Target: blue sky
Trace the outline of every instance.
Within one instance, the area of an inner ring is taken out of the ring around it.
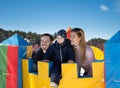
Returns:
[[[61,29],[67,29],[69,26],[73,28],[78,27],[82,28],[85,32],[86,40],[88,40],[92,38],[96,38],[100,37],[101,38],[108,39],[120,30],[120,0],[0,0],[0,28],[2,28],[8,30],[19,30],[27,32],[30,31],[40,33],[40,34],[45,33],[49,33],[54,34],[52,33],[56,32]]]

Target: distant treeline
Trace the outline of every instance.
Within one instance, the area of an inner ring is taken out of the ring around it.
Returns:
[[[87,43],[87,44],[97,47],[102,50],[104,49],[104,44],[107,40],[106,39],[98,38],[94,38],[90,39]]]
[[[26,33],[26,32],[21,31],[17,30],[13,31],[12,30],[8,30],[8,31],[1,28],[0,29],[0,42],[1,42],[13,35],[17,33],[18,34],[24,38],[25,39],[29,39],[31,43],[35,43],[35,42],[40,40],[40,38],[41,34],[37,34],[36,32],[32,33],[31,31]]]
[[[30,40],[30,41],[32,44],[36,42],[36,41],[40,41],[40,38],[41,34],[37,34],[35,31],[34,33],[32,32],[31,31],[26,33],[26,32],[17,30],[13,31],[11,30],[5,30],[1,28],[0,29],[0,42],[1,42],[13,35],[17,33],[25,39],[25,38]],[[101,49],[103,49],[103,45],[107,40],[100,38],[92,38],[94,39],[90,39],[87,43],[87,44],[95,46]],[[56,33],[52,34],[53,38],[55,39],[56,35]]]

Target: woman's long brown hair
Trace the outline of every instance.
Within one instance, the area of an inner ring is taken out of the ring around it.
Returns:
[[[74,32],[79,36],[77,37],[81,37],[81,39],[79,43],[80,47],[80,52],[81,58],[80,59],[81,65],[85,65],[84,64],[86,60],[85,54],[86,50],[86,44],[85,40],[84,31],[80,28],[74,28],[70,31],[73,32]],[[76,53],[76,50],[75,51]]]

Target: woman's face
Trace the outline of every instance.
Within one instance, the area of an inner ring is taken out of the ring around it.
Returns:
[[[79,46],[79,45],[81,38],[82,37],[78,37],[78,36],[75,32],[71,32],[70,36],[71,44],[71,45],[75,46]]]

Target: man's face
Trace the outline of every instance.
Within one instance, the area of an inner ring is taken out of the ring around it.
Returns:
[[[46,51],[50,45],[52,41],[51,41],[49,36],[42,36],[41,39],[41,49],[42,47],[43,51]]]

